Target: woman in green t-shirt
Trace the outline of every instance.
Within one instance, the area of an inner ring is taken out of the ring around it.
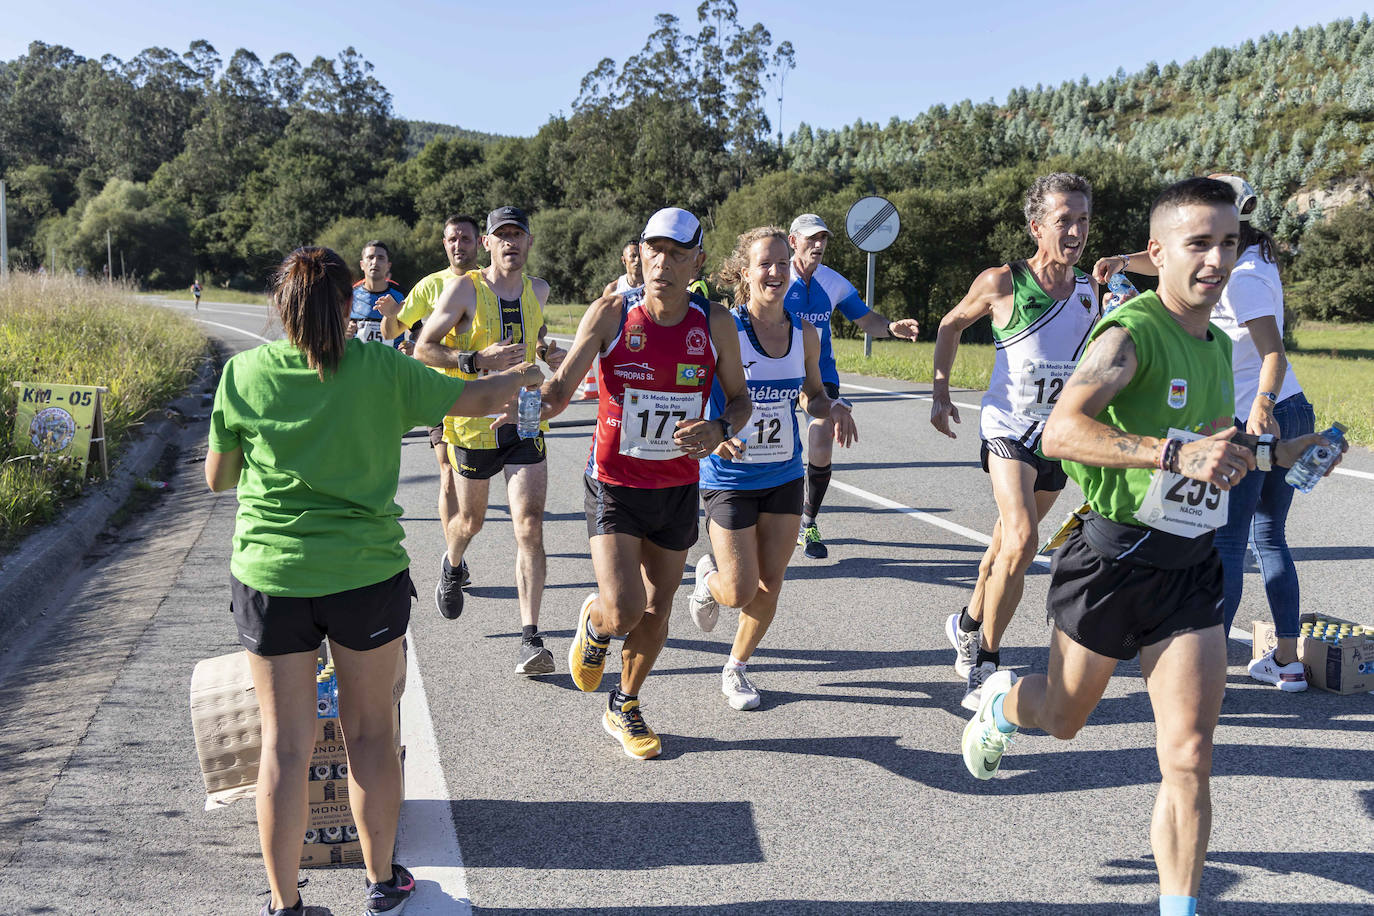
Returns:
[[[259,834],[272,894],[263,916],[303,911],[295,883],[308,814],[307,782],[316,729],[316,658],[321,641],[328,636],[339,686],[339,719],[347,744],[349,792],[367,872],[366,914],[395,912],[415,890],[413,876],[392,859],[402,793],[393,689],[404,661],[401,647],[414,597],[396,501],[402,433],[416,426],[434,426],[446,415],[479,416],[507,410],[521,386],[542,383],[542,373],[529,363],[467,383],[432,370],[391,348],[370,346],[345,336],[353,282],[344,260],[328,248],[308,247],[291,252],[275,275],[273,297],[287,337],[231,357],[223,371],[212,414],[205,475],[212,490],[239,489],[231,565],[231,605],[261,710],[263,744],[257,791]]]

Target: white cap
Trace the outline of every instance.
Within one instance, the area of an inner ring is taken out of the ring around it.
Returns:
[[[828,227],[818,215],[811,213],[804,213],[793,220],[789,230],[789,235],[798,235],[804,238],[809,238],[822,232],[829,233]]]
[[[1215,179],[1229,185],[1234,191],[1239,212],[1239,220],[1243,222],[1250,221],[1257,206],[1258,201],[1254,190],[1244,179],[1234,175],[1219,174],[1214,176]]]
[[[671,207],[662,209],[652,215],[647,223],[641,236],[645,240],[655,238],[667,238],[689,247],[700,247],[702,239],[702,228],[698,219],[687,210]]]

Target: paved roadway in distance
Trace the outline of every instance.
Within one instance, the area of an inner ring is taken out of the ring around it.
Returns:
[[[729,710],[718,689],[734,621],[702,635],[686,615],[691,569],[679,594],[669,643],[643,693],[646,719],[664,738],[664,756],[648,763],[627,759],[599,727],[605,692],[584,696],[566,676],[566,646],[582,598],[594,587],[581,506],[588,428],[557,429],[549,436],[548,579],[541,622],[559,673],[533,682],[512,675],[518,632],[511,536],[503,486],[494,483],[487,524],[467,554],[474,578],[461,620],[440,619],[431,599],[442,542],[435,514],[435,463],[425,438],[405,438],[399,494],[419,598],[411,622],[414,672],[404,728],[409,749],[400,854],[422,881],[410,913],[1053,914],[1157,913],[1147,825],[1157,779],[1150,709],[1136,662],[1123,663],[1090,723],[1073,743],[1023,734],[994,782],[970,779],[959,757],[962,683],[953,676],[942,622],[965,602],[996,510],[977,460],[977,411],[966,409],[956,442],[929,427],[927,386],[851,377],[861,443],[838,458],[821,525],[832,556],[823,562],[794,557],[775,624],[750,667],[765,703],[752,714]],[[250,803],[206,813],[189,724],[186,689],[196,660],[237,649],[228,612],[227,564],[235,498],[203,490],[201,423],[158,506],[108,539],[60,604],[0,655],[0,748],[6,752],[0,886],[7,909],[25,913],[164,912],[255,913],[265,884]],[[1203,889],[1203,913],[1374,914],[1374,698],[1280,693],[1245,676],[1249,645],[1234,640],[1213,779],[1215,822]],[[1297,498],[1290,525],[1307,610],[1368,619],[1374,585],[1374,480],[1344,474]],[[1034,566],[1002,657],[1020,672],[1045,670],[1045,566]],[[270,338],[260,308],[203,303],[199,317],[230,351]],[[356,912],[363,876],[355,869],[305,871],[312,914]],[[1259,580],[1252,568],[1238,621],[1268,617]],[[1374,474],[1374,454],[1358,449],[1345,467]],[[591,419],[591,404],[573,404],[561,419]],[[461,870],[444,837],[456,827]],[[1066,493],[1051,520],[1073,507]]]

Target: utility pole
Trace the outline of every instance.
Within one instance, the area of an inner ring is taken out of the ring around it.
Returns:
[[[8,271],[8,250],[6,196],[6,186],[4,181],[0,179],[0,280],[6,279]]]
[[[106,274],[107,282],[113,283],[112,260],[112,254],[111,233],[107,228],[107,259]]]

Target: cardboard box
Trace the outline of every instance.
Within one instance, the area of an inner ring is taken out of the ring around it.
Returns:
[[[359,864],[364,862],[360,843],[356,841],[335,844],[317,843],[304,845],[300,862],[301,868],[312,868]]]
[[[331,779],[322,781],[312,779],[308,784],[308,800],[312,805],[327,802],[341,801],[347,803],[349,799],[349,784],[347,779]]]
[[[1343,638],[1340,646],[1311,637],[1299,637],[1297,649],[1298,659],[1303,663],[1308,684],[1330,692],[1345,695],[1374,691],[1374,641],[1368,634]],[[1259,658],[1276,645],[1275,626],[1268,621],[1254,621],[1253,626],[1252,658]],[[1321,619],[1333,622],[1355,624],[1356,622],[1328,615],[1320,615]],[[1315,622],[1319,615],[1312,613],[1302,613],[1300,623]]]

